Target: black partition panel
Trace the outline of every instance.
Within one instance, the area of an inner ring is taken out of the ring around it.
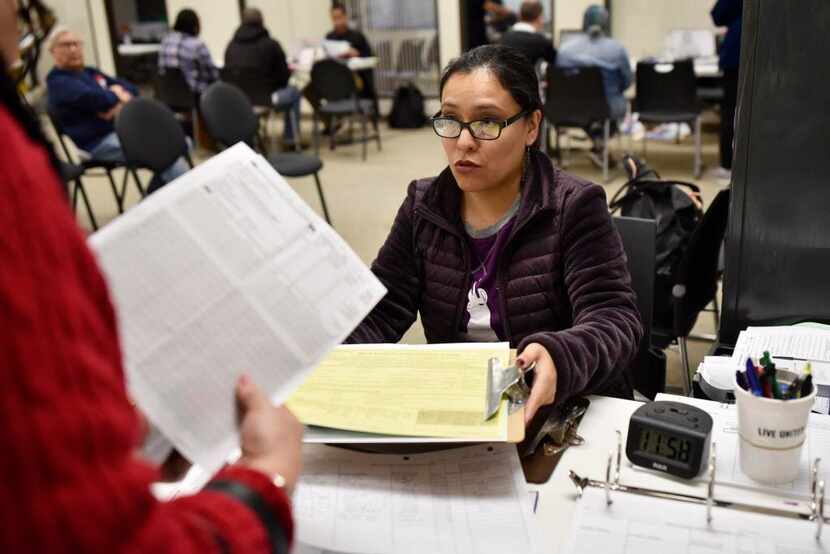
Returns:
[[[826,0],[744,0],[744,12],[732,200],[726,247],[723,309],[720,333],[721,344],[734,344],[740,330],[749,325],[787,324],[807,320],[830,322],[830,71],[827,67],[830,56],[830,3]]]

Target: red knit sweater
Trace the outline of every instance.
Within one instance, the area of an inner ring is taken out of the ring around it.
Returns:
[[[158,471],[135,456],[139,422],[126,394],[115,319],[106,285],[61,194],[58,181],[43,149],[32,143],[8,112],[0,105],[0,311],[0,543],[0,552],[75,552],[98,553],[129,552],[218,552],[249,553],[269,552],[267,533],[252,510],[223,492],[209,491],[167,503],[157,502],[148,490]],[[235,466],[221,472],[222,478],[236,479],[259,493],[281,521],[290,541],[293,529],[288,498],[261,473]]]

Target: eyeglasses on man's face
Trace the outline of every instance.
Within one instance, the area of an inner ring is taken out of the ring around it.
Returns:
[[[431,119],[434,131],[438,136],[443,138],[454,139],[460,136],[462,131],[466,128],[475,139],[484,140],[495,140],[499,138],[503,129],[522,118],[526,113],[525,109],[517,114],[505,120],[497,121],[489,119],[467,122],[463,122],[451,117],[440,116],[440,112]]]

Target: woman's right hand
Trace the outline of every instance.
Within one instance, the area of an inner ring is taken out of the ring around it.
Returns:
[[[258,386],[251,381],[249,377],[244,375],[239,379],[236,389],[240,418],[240,445],[242,452],[239,464],[263,472],[272,480],[279,473],[285,480],[284,490],[290,497],[298,480],[302,467],[302,444],[303,426],[287,408],[274,406]]]

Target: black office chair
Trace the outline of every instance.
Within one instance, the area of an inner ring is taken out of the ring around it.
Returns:
[[[674,325],[673,334],[677,339],[681,352],[685,392],[690,393],[692,389],[691,379],[692,375],[688,357],[687,340],[700,312],[712,301],[717,307],[716,296],[720,274],[719,258],[722,244],[725,236],[728,220],[730,193],[729,189],[720,190],[704,214],[703,218],[690,237],[685,254],[679,263],[672,292],[674,311]]]
[[[240,142],[244,142],[256,149],[258,122],[250,101],[240,89],[228,83],[218,82],[210,85],[202,95],[200,103],[207,130],[214,140],[226,148]],[[269,162],[283,177],[300,177],[313,175],[326,221],[331,224],[330,218],[318,174],[323,165],[319,157],[296,153],[279,153],[266,156]],[[261,143],[259,150],[265,152]]]
[[[652,400],[656,394],[665,391],[666,373],[666,357],[662,351],[652,347],[651,332],[653,321],[656,245],[656,224],[654,220],[629,217],[614,217],[613,221],[621,237],[627,260],[632,286],[637,297],[637,306],[640,313],[644,332],[638,352],[629,369],[629,375],[634,389]]]
[[[680,123],[687,123],[694,129],[695,147],[693,173],[696,178],[700,177],[702,170],[701,145],[701,104],[697,95],[697,86],[693,62],[690,58],[672,63],[646,62],[638,62],[636,72],[636,96],[632,110],[639,114],[639,121],[645,124]],[[648,142],[644,136],[643,143],[643,156],[645,157]]]
[[[160,174],[174,164],[180,157],[184,157],[192,169],[193,165],[185,134],[179,122],[170,108],[156,100],[145,98],[135,98],[123,106],[116,120],[115,126],[128,167],[143,194],[144,189],[137,173],[137,169],[148,169],[154,174],[145,195],[153,192],[164,184],[159,181]]]
[[[77,214],[77,202],[79,195],[84,204],[91,224],[94,231],[99,228],[87,194],[82,182],[82,177],[85,171],[82,166],[70,163],[63,160],[58,160],[59,164],[59,170],[63,186],[63,190],[72,209],[73,213]],[[69,182],[74,185],[70,191]]]
[[[156,99],[168,106],[175,113],[189,116],[196,107],[196,97],[186,80],[182,71],[176,68],[163,68],[159,73],[155,82]]]
[[[331,133],[330,138],[330,149],[335,150],[335,135],[334,131],[338,118],[347,118],[351,121],[354,116],[358,117],[361,122],[363,136],[361,140],[363,144],[362,158],[365,162],[367,155],[367,142],[373,139],[377,141],[378,150],[382,150],[378,119],[378,115],[375,111],[373,100],[369,99],[358,98],[356,85],[352,72],[344,63],[331,59],[326,59],[316,62],[313,66],[311,72],[311,86],[314,93],[320,102],[319,108],[314,112],[314,133],[315,151],[319,156],[319,143],[318,120],[320,116],[330,118]],[[368,136],[368,124],[371,121],[375,130],[375,136]]]
[[[74,176],[66,182],[73,182],[73,187],[70,196],[72,202],[73,210],[76,206],[78,195],[82,198],[93,226],[97,229],[96,223],[82,178],[84,175],[97,176],[106,176],[110,184],[119,214],[123,213],[128,175],[125,163],[118,161],[106,161],[93,159],[83,150],[75,148],[80,158],[76,161],[68,145],[70,139],[66,133],[58,115],[53,109],[47,107],[47,115],[55,132],[67,165],[74,168],[70,171]],[[121,191],[119,191],[112,173],[117,168],[125,168],[125,172]],[[77,171],[76,167],[82,170],[80,175],[74,175]]]
[[[544,111],[545,117],[555,131],[556,137],[555,153],[560,164],[562,160],[560,145],[560,128],[573,128],[586,129],[595,124],[601,123],[603,127],[603,147],[602,160],[603,180],[607,183],[609,176],[609,155],[608,150],[611,131],[610,108],[606,97],[601,70],[597,67],[582,67],[566,68],[549,65],[547,72],[547,84]]]

